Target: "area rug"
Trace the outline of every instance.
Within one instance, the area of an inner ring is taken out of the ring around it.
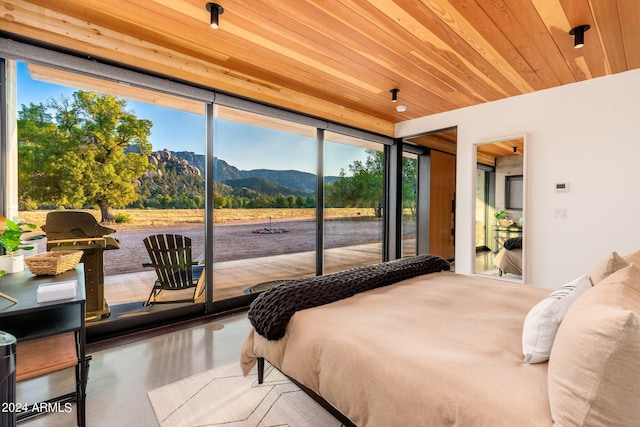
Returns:
[[[289,426],[293,427],[342,426],[340,422],[277,370],[265,363],[265,378],[263,384],[258,384],[255,368],[246,378],[242,375],[239,362],[230,364],[210,370],[148,392],[148,396],[160,426],[175,427],[215,426],[236,427],[248,427]]]

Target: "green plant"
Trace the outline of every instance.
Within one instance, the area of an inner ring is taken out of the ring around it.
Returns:
[[[507,215],[505,211],[503,210],[499,212],[497,212],[494,214],[495,218],[499,220],[503,220],[507,218]]]
[[[127,223],[131,222],[131,217],[129,214],[125,213],[116,213],[114,216],[114,222],[117,223]]]
[[[29,250],[33,249],[33,246],[23,245],[21,241],[22,235],[36,228],[35,224],[23,223],[16,223],[0,215],[0,223],[5,222],[5,230],[0,236],[0,246],[4,247],[8,256],[13,256],[16,251],[20,249]]]

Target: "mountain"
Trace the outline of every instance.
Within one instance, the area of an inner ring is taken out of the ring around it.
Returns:
[[[215,182],[216,187],[214,197],[224,206],[232,208],[249,207],[257,208],[278,206],[286,207],[315,207],[316,175],[310,173],[293,170],[281,170],[260,169],[243,171],[221,159],[214,158]],[[135,183],[138,199],[127,206],[131,208],[186,209],[202,209],[205,204],[205,156],[189,152],[175,152],[165,149],[153,152],[147,157],[151,166]],[[340,177],[327,177],[326,182],[333,182]],[[140,152],[131,148],[131,152]]]
[[[234,188],[246,188],[267,194],[276,194],[313,195],[316,190],[316,174],[294,170],[273,170],[267,169],[241,170],[221,159],[214,158],[214,181],[222,182]],[[197,154],[190,152],[181,151],[179,152],[171,152],[174,156],[187,162],[189,166],[194,166],[200,170],[202,176],[204,176],[206,159],[205,155]],[[155,158],[167,157],[166,153],[168,149],[153,153]],[[334,182],[339,177],[326,177],[326,182]],[[164,153],[159,156],[155,153]]]
[[[241,171],[242,176],[249,178],[260,178],[265,179],[285,188],[289,188],[297,193],[302,193],[307,195],[315,193],[316,185],[316,175],[310,173],[293,170],[287,170],[283,171],[264,169],[255,169],[257,170]]]
[[[234,166],[230,165],[225,161],[214,157],[214,180],[217,181],[223,182],[228,180],[239,179],[243,178],[242,173],[239,169]]]
[[[316,179],[315,175],[310,173],[292,170],[283,171],[266,169],[260,169],[244,171],[230,165],[222,159],[214,158],[214,180],[231,185],[235,188],[235,185],[230,184],[230,181],[257,178],[265,179],[279,186],[282,194],[289,194],[304,195],[315,194]],[[262,185],[260,181],[253,181],[257,185]]]
[[[292,194],[297,196],[308,195],[304,193],[296,192],[289,187],[282,186],[262,177],[252,177],[248,178],[235,179],[223,181],[223,182],[234,189],[236,194],[240,194],[247,195],[253,193],[258,193],[265,194],[269,196],[282,195],[290,195]]]
[[[182,151],[177,151],[172,153],[177,157],[186,160],[190,165],[194,166],[200,170],[202,176],[206,175],[205,174],[206,164],[206,159],[205,155],[201,154],[197,154],[192,152]]]
[[[154,152],[148,157],[149,163],[157,166],[161,163],[163,164],[165,170],[175,172],[178,176],[190,175],[205,176],[202,170],[184,158],[166,149]]]

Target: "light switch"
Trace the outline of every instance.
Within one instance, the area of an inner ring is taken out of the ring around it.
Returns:
[[[567,208],[554,208],[553,214],[553,218],[556,219],[567,219]]]

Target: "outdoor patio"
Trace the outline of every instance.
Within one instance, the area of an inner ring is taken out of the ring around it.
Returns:
[[[257,284],[274,280],[293,279],[313,276],[315,272],[315,251],[215,263],[213,267],[214,281],[214,302],[243,295],[246,289]],[[110,307],[137,302],[142,306],[142,302],[146,301],[156,277],[155,271],[151,268],[147,271],[105,276],[105,298]],[[325,274],[339,271],[359,266],[372,264],[381,261],[381,243],[373,243],[325,250]],[[413,243],[407,241],[406,245],[409,249]],[[145,308],[151,310],[154,306]],[[171,297],[177,296],[172,293]]]

